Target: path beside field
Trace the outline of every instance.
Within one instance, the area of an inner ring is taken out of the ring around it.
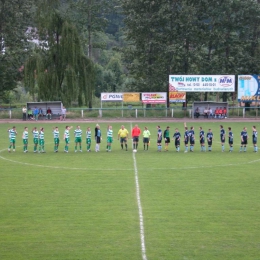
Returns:
[[[108,118],[87,118],[82,119],[66,119],[65,121],[61,121],[57,119],[49,120],[38,120],[37,123],[47,123],[45,124],[52,123],[99,123],[120,122],[125,123],[138,122],[142,123],[143,122],[170,122],[172,123],[177,122],[175,123],[184,122],[217,122],[221,123],[222,122],[256,122],[256,123],[260,122],[260,118],[237,118],[215,119],[206,119],[202,118],[202,119],[180,118]],[[22,120],[17,119],[0,119],[0,124],[11,123],[33,124],[37,121],[31,120],[24,121],[21,119]]]

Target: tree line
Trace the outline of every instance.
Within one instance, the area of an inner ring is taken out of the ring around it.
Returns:
[[[75,0],[0,0],[0,98],[7,98],[9,93],[17,88],[17,82],[21,82],[25,90],[29,92],[35,100],[62,100],[66,106],[74,102],[91,107],[93,96],[99,96],[101,92],[142,91],[168,91],[168,74],[258,74],[259,68],[259,16],[259,1],[226,0],[220,1],[198,0]],[[187,100],[199,100],[199,93],[188,93]],[[220,93],[219,98],[226,102],[230,97],[231,93]],[[203,99],[208,100],[208,93],[203,93]]]

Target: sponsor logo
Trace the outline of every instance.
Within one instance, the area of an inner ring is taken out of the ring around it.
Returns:
[[[166,98],[162,95],[154,93],[155,94],[150,94],[146,93],[148,94],[143,94],[144,99],[147,99],[145,100],[150,99],[164,99]]]
[[[109,100],[110,98],[115,99],[122,99],[122,95],[120,94],[121,95],[115,94],[110,94],[109,96]]]
[[[253,78],[250,76],[241,76],[240,75],[239,80],[251,80]]]
[[[227,76],[222,76],[224,77],[219,78],[219,84],[223,87],[229,87],[233,85],[233,79],[231,77]]]
[[[170,93],[170,99],[185,99],[186,94],[184,93]]]
[[[170,83],[169,84],[169,91],[177,91],[175,87]]]

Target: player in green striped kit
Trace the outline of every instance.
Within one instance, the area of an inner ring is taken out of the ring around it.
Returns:
[[[70,141],[70,132],[69,134],[70,129],[74,128],[72,127],[66,126],[65,129],[64,133],[65,147],[64,152],[68,153],[68,149]]]
[[[27,153],[28,151],[28,127],[25,127],[23,133],[22,137],[23,141],[23,149],[24,153]]]
[[[81,147],[82,139],[82,129],[81,131],[79,124],[75,130],[74,129],[75,144],[75,152],[77,152],[77,147],[78,145],[81,153],[82,151],[82,145]]]
[[[9,143],[10,143],[9,145],[8,152],[10,152],[12,147],[13,147],[13,151],[15,151],[15,147],[16,137],[17,133],[15,125],[14,127],[13,125],[12,129],[8,129],[9,137]]]
[[[37,148],[39,140],[39,133],[37,129],[37,127],[34,127],[32,131],[33,137],[34,149],[34,153],[38,152],[37,151]]]
[[[109,152],[111,152],[111,145],[113,141],[113,132],[112,127],[113,126],[109,125],[107,131],[107,147],[106,151]]]
[[[90,152],[91,150],[90,151],[91,145],[91,131],[90,127],[88,127],[86,133],[86,137],[87,151]]]
[[[58,152],[59,142],[60,141],[59,138],[59,131],[57,126],[54,128],[53,129],[54,144],[54,152]]]
[[[44,146],[45,145],[44,138],[44,128],[41,128],[39,134],[39,154],[40,152],[45,153]]]

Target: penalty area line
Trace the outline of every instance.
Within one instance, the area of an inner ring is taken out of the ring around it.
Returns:
[[[146,251],[145,240],[144,227],[144,223],[142,207],[141,203],[140,190],[138,174],[138,170],[137,166],[136,157],[134,152],[132,152],[133,162],[134,166],[135,178],[136,192],[136,196],[137,200],[139,217],[140,231],[141,246],[142,254],[142,260],[147,260]],[[132,131],[132,122],[131,124],[131,133]]]

